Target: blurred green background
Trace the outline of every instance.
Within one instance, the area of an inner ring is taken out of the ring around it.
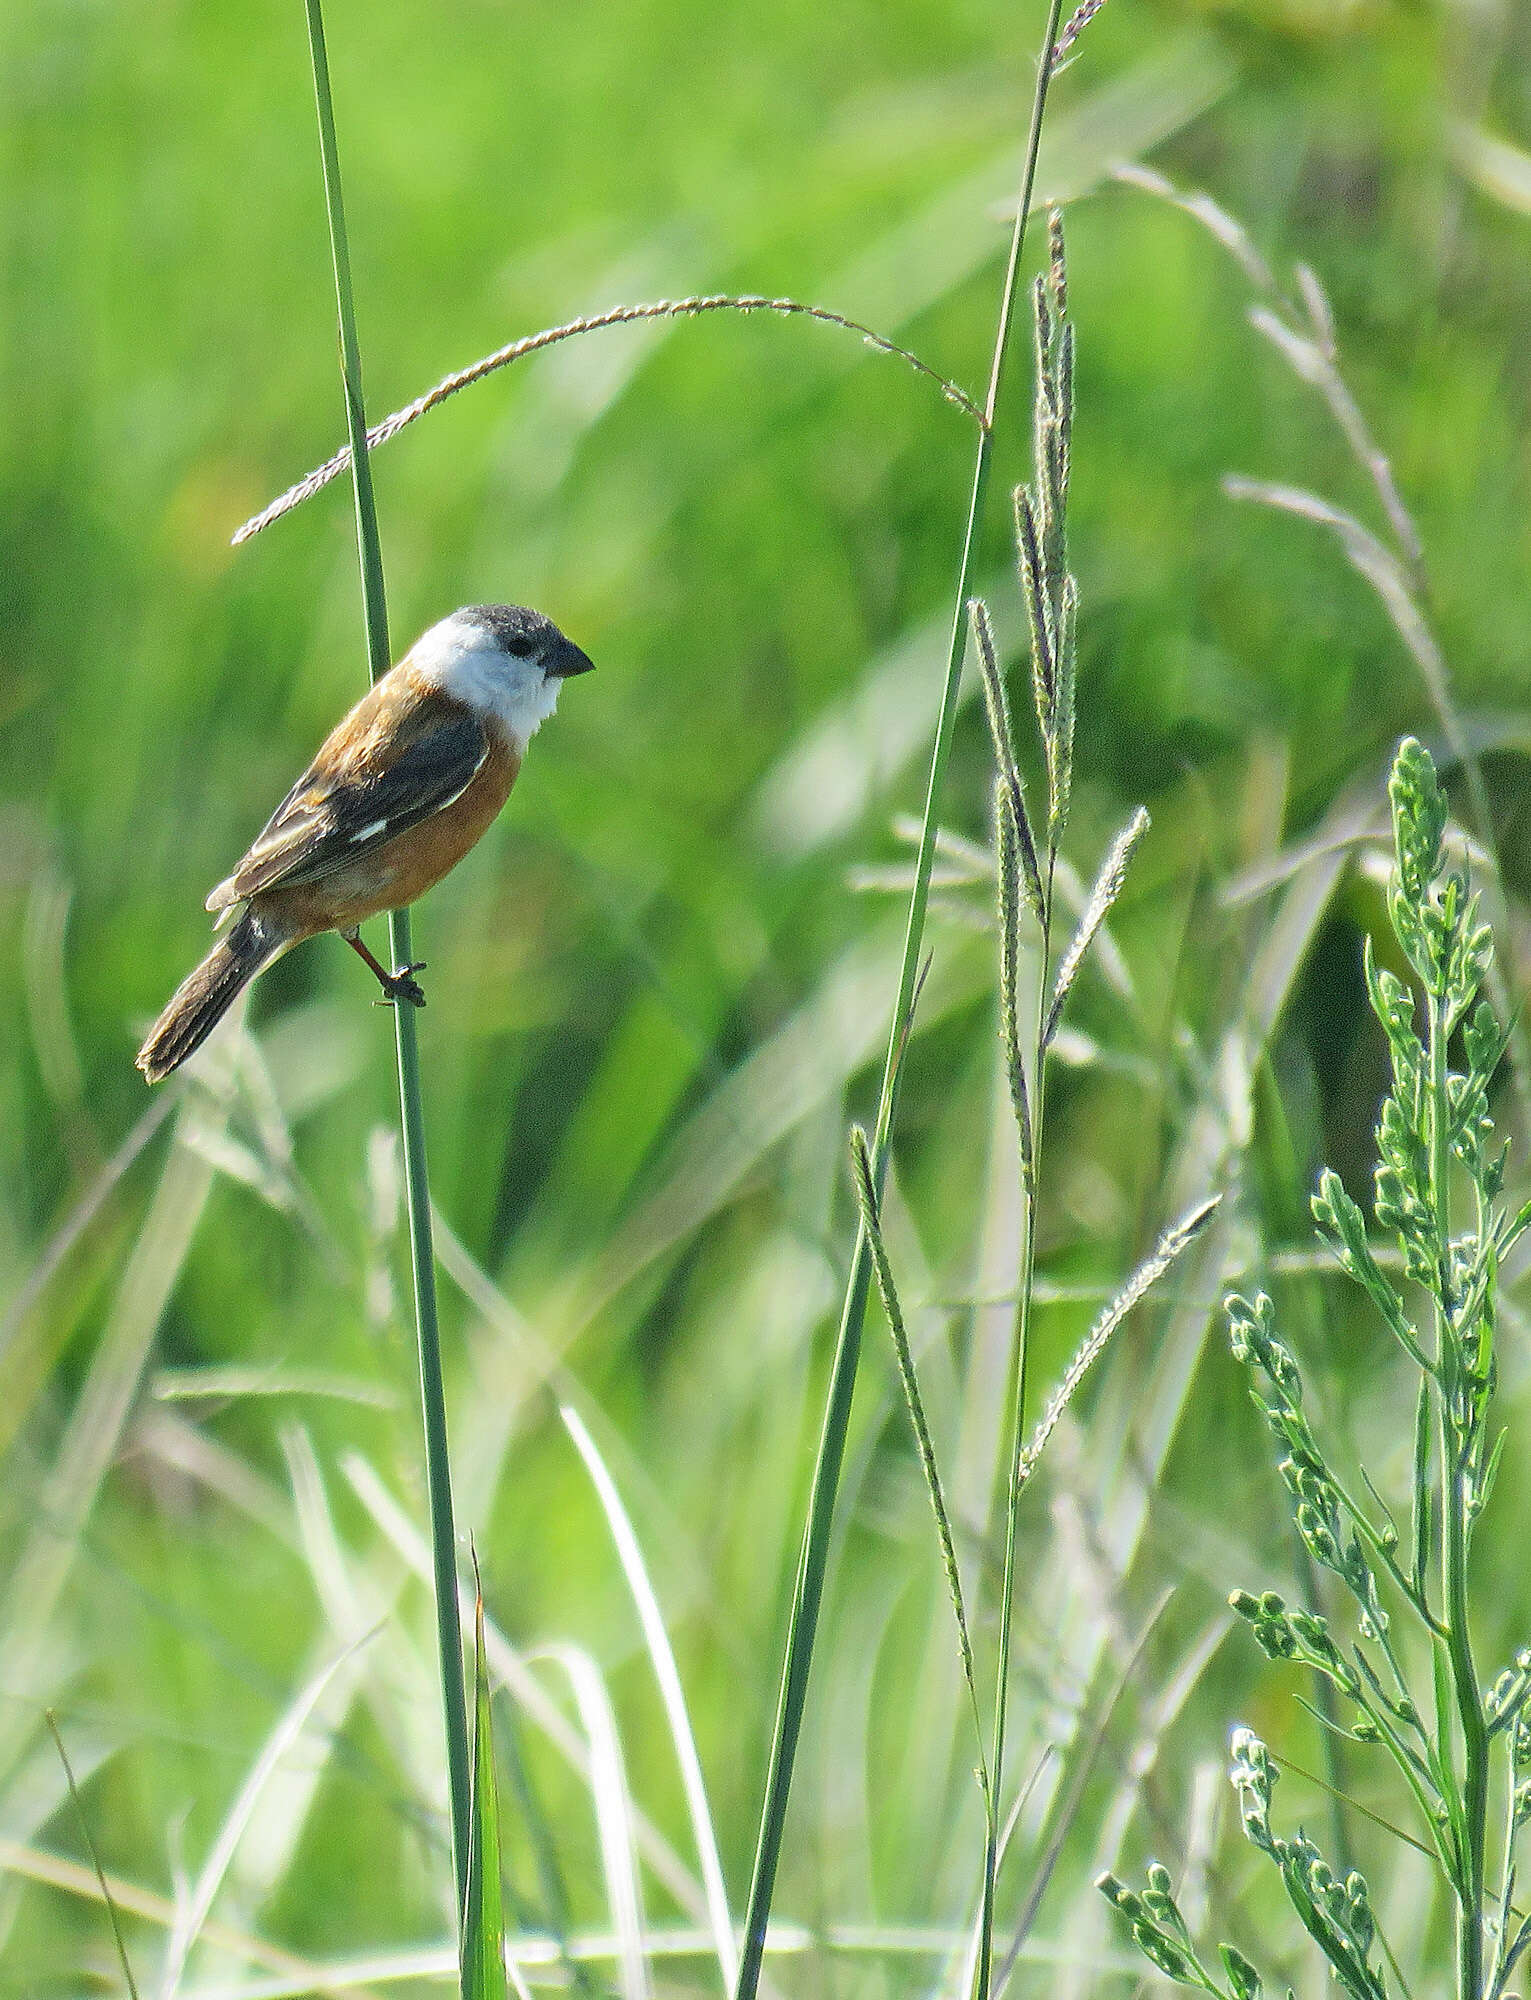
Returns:
[[[336,343],[301,10],[23,0],[0,15],[0,716],[0,1451],[0,1993],[120,1990],[41,1709],[56,1708],[106,1867],[143,1895],[127,1934],[146,1991],[187,1945],[184,1995],[437,1990],[450,1914],[431,1621],[412,1542],[424,1515],[396,1150],[391,1026],[352,956],[327,939],[286,959],[187,1083],[149,1101],[131,1060],[142,1028],[205,945],[203,902],[365,677],[349,496],[340,485],[235,554],[233,527],[340,441]],[[844,1130],[870,1108],[902,934],[903,815],[919,810],[973,449],[970,425],[925,382],[830,328],[723,316],[576,341],[467,392],[377,459],[396,650],[458,603],[510,598],[552,614],[599,663],[538,740],[505,818],[415,918],[431,1001],[421,1020],[460,1504],[518,1680],[503,1701],[506,1836],[517,1930],[588,1945],[591,1991],[618,1983],[610,1942],[640,1922],[655,1990],[716,1991],[675,1756],[627,1584],[558,1404],[582,1413],[630,1510],[680,1663],[735,1911],[742,1908],[808,1467],[850,1237]],[[1214,1184],[1237,1197],[1174,1296],[1131,1326],[1030,1500],[1014,1769],[1041,1773],[1017,1832],[1001,1927],[1024,1932],[1016,1992],[1130,1992],[1138,1975],[1087,1887],[1097,1866],[1190,1848],[1221,1891],[1247,1887],[1217,1771],[1231,1714],[1304,1742],[1287,1686],[1222,1633],[1223,1593],[1287,1575],[1276,1482],[1217,1325],[1226,1280],[1303,1261],[1307,1187],[1324,1157],[1361,1183],[1383,1056],[1363,1016],[1359,936],[1382,918],[1364,834],[1396,736],[1436,729],[1420,676],[1375,594],[1321,527],[1226,498],[1227,472],[1311,488],[1385,533],[1375,496],[1321,400],[1249,322],[1250,279],[1203,226],[1109,171],[1137,158],[1237,215],[1291,298],[1304,261],[1332,300],[1343,370],[1420,525],[1433,627],[1486,768],[1510,897],[1527,882],[1530,220],[1531,10],[1510,0],[1111,0],[1054,90],[1040,186],[1066,199],[1079,365],[1072,538],[1082,598],[1078,790],[1068,849],[1084,877],[1132,804],[1155,816],[1113,930],[1121,960],[1082,986],[1050,1121],[1040,1380],[1173,1213]],[[335,5],[327,15],[372,416],[518,333],[625,300],[725,289],[792,293],[872,322],[979,392],[1042,12],[952,0]],[[980,1821],[927,1505],[874,1314],[781,1894],[777,1991],[879,1995],[952,1988],[978,1876]],[[986,1646],[992,1633],[998,1395],[1019,1211],[997,1076],[988,892],[953,853],[897,1136],[890,1222]],[[1300,1270],[1280,1290],[1330,1413],[1385,1474],[1403,1469],[1409,1414],[1373,1327]],[[1026,469],[1025,351],[1011,377],[983,564],[1002,631],[1019,640],[1003,493]],[[1486,1650],[1524,1639],[1530,1593],[1507,1530],[1528,1495],[1510,1454]],[[987,842],[987,750],[968,702],[942,816],[955,838]],[[1429,1939],[1423,1879],[1386,1849],[1378,1912]],[[1525,1349],[1508,1346],[1509,1416],[1526,1418]]]

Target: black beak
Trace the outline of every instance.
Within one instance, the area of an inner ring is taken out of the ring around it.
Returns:
[[[594,663],[581,649],[560,634],[559,646],[545,664],[545,676],[552,678],[566,678],[594,670]]]

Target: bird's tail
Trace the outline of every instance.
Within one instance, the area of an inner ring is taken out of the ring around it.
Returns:
[[[289,940],[286,934],[252,908],[247,908],[220,942],[181,984],[154,1026],[135,1061],[149,1083],[155,1083],[174,1071],[203,1043],[249,981],[283,950]]]

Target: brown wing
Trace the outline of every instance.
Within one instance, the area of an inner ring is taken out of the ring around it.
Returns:
[[[364,697],[329,737],[230,876],[208,897],[208,909],[221,909],[278,884],[308,882],[329,874],[451,804],[470,784],[489,752],[485,728],[460,703],[397,678],[397,668]]]

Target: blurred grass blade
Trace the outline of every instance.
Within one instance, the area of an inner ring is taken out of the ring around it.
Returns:
[[[63,1595],[104,1480],[116,1460],[160,1321],[179,1278],[212,1186],[213,1170],[177,1140],[170,1149],[156,1190],[121,1277],[88,1370],[45,1477],[29,1507],[30,1525],[0,1604],[0,1686],[35,1690],[47,1669],[51,1622]],[[32,1737],[38,1707],[25,1700],[0,1707],[0,1778],[9,1778]]]
[[[1132,1737],[1125,1755],[1118,1756],[1113,1769],[1114,1789],[1108,1806],[1102,1817],[1097,1852],[1116,1865],[1135,1813],[1151,1810],[1151,1780],[1176,1724],[1233,1627],[1222,1610],[1204,1626],[1199,1637],[1188,1647],[1167,1685],[1157,1691],[1147,1713],[1133,1718]],[[1108,1707],[1100,1717],[1100,1729],[1108,1731],[1114,1719]],[[1162,1599],[1144,1629],[1151,1631],[1165,1605]],[[1137,1657],[1142,1643],[1132,1650]]]
[[[53,1711],[49,1708],[45,1713],[45,1722],[53,1738],[103,1900],[112,1930],[115,1947],[128,1992],[132,2000],[140,2000],[128,1954],[117,1907],[110,1890],[63,1740]]]
[[[713,1823],[693,1732],[674,1654],[634,1528],[614,1483],[586,1425],[572,1406],[562,1405],[559,1412],[596,1489],[635,1603],[674,1743],[691,1820],[724,1989],[731,1992],[738,1975],[738,1953]]]
[[[1151,1607],[1102,1700],[1094,1724],[1075,1741],[1073,1753],[1062,1773],[1064,1781],[1053,1801],[1046,1838],[1037,1857],[1011,1940],[995,1968],[995,1993],[1004,1994],[1015,1964],[1029,1937],[1037,1915],[1080,1812],[1098,1757],[1112,1734],[1112,1722],[1174,1592],[1165,1589]]]
[[[294,1697],[268,1736],[223,1821],[194,1886],[189,1904],[179,1911],[167,1950],[167,1963],[161,1990],[163,2000],[171,2000],[179,1992],[189,1953],[199,1937],[264,1788],[297,1743],[333,1677],[357,1649],[353,1645],[325,1664]]]
[[[497,1629],[492,1619],[486,1618],[486,1645],[492,1673],[593,1796],[600,1777],[595,1768],[594,1732],[588,1729],[584,1740],[522,1656]],[[412,1573],[424,1582],[430,1575],[430,1553],[424,1538],[390,1493],[370,1464],[354,1451],[344,1457],[341,1468],[362,1506]],[[705,1927],[708,1913],[701,1888],[664,1836],[636,1806],[630,1810],[633,1838],[655,1880],[696,1925]]]
[[[542,1918],[557,1950],[557,1965],[567,1985],[577,1991],[582,2000],[605,2000],[604,1991],[585,1963],[573,1955],[571,1945],[574,1928],[568,1882],[559,1857],[557,1835],[548,1810],[533,1780],[519,1740],[519,1718],[515,1704],[503,1705],[498,1751],[509,1780],[513,1814],[532,1856],[542,1900]],[[525,1979],[513,1954],[507,1949],[506,1971],[519,1996]]]
[[[262,1996],[292,1995],[294,2000],[309,2000],[309,1996],[344,1993],[354,2000],[382,2000],[365,1982],[388,1976],[387,1961],[375,1956],[353,1974],[334,1974],[322,1965],[233,1926],[210,1920],[203,1928],[203,1940],[243,1966],[261,1969],[267,1976],[258,1985]],[[35,1883],[93,1904],[102,1901],[103,1891],[120,1910],[168,1932],[175,1922],[175,1910],[168,1897],[109,1871],[101,1881],[92,1869],[70,1859],[0,1835],[0,1874]],[[431,1951],[428,1964],[401,1972],[396,1976],[450,1976],[454,1966],[446,1952]],[[195,2000],[199,1989],[187,1989],[185,2000]],[[225,2000],[230,1990],[225,1983],[220,1989]]]
[[[461,2000],[507,2000],[508,1989],[505,1965],[502,1871],[497,1790],[494,1763],[490,1690],[486,1661],[483,1602],[475,1558],[474,1706],[472,1752],[472,1789],[467,1888],[461,1928]]]
[[[1117,836],[1103,863],[1080,921],[1060,963],[1044,1029],[1044,1042],[1051,1041],[1059,1025],[1072,985],[1096,935],[1119,894],[1135,848],[1150,826],[1147,810],[1140,806]]]
[[[581,1648],[561,1643],[547,1649],[547,1656],[558,1662],[568,1675],[589,1747],[590,1784],[603,1872],[617,1948],[618,1990],[622,2000],[651,2000],[643,1910],[635,1851],[635,1820],[615,1716],[606,1683],[593,1658]]]
[[[461,1625],[426,1153],[415,1010],[408,1005],[394,1005],[406,1191],[415,1300],[428,1496],[433,1548],[433,1574],[457,1905],[460,1913],[465,1904],[470,1781]],[[390,668],[390,652],[382,555],[367,446],[360,357],[321,0],[305,0],[340,336],[342,375],[349,435],[365,628],[371,677],[375,684]],[[407,908],[389,915],[390,944],[395,967],[411,963],[410,923]]]
[[[157,1095],[50,1236],[30,1271],[0,1315],[0,1363],[4,1362],[13,1338],[81,1237],[88,1231],[147,1144],[178,1104],[174,1092]]]
[[[1499,864],[1496,825],[1477,744],[1456,705],[1446,658],[1430,619],[1431,596],[1419,531],[1402,497],[1391,467],[1341,369],[1332,310],[1314,270],[1300,263],[1295,272],[1307,324],[1283,294],[1242,226],[1208,196],[1185,194],[1161,176],[1140,169],[1117,168],[1117,177],[1181,209],[1209,230],[1236,257],[1256,290],[1269,302],[1250,308],[1250,324],[1280,353],[1296,376],[1319,394],[1362,472],[1369,479],[1393,536],[1394,547],[1384,545],[1348,513],[1301,489],[1234,477],[1223,482],[1232,497],[1254,501],[1316,521],[1334,532],[1350,564],[1372,587],[1417,668],[1449,748],[1464,774],[1477,832],[1495,861],[1488,885],[1490,919],[1509,966],[1496,957],[1489,971],[1489,992],[1501,1021],[1509,1025],[1513,1056],[1512,1075],[1524,1124],[1531,1124],[1531,1046],[1513,996],[1524,982],[1515,954],[1515,930]]]

